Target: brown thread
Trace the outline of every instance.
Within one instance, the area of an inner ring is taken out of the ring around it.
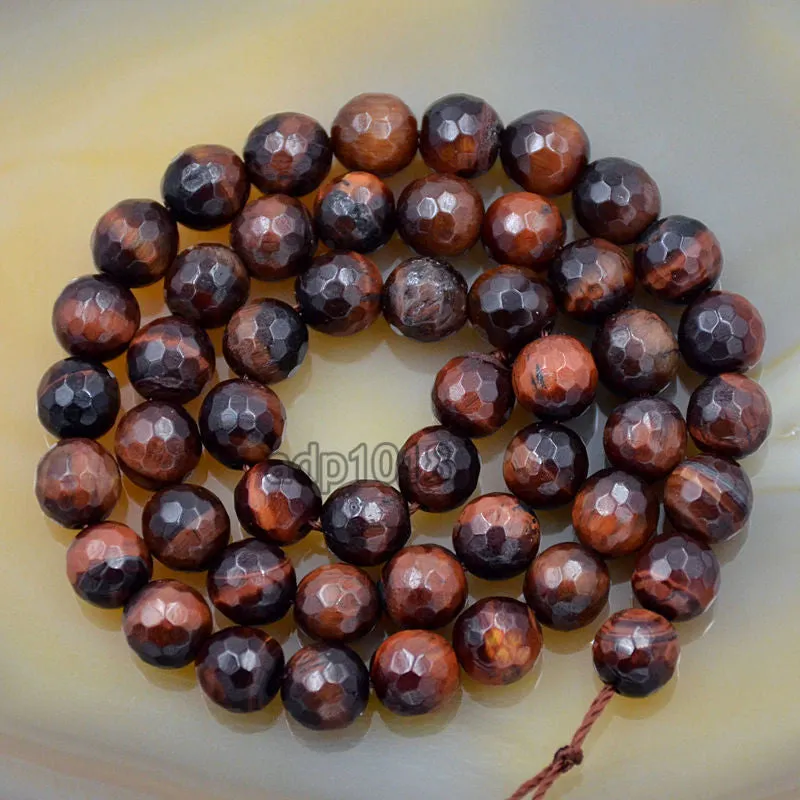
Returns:
[[[321,522],[319,518],[311,520],[308,524],[310,529],[317,531],[322,531],[322,526]]]
[[[502,367],[509,368],[514,359],[512,355],[508,352],[500,349],[496,349],[487,354],[488,357],[500,363]]]
[[[421,507],[417,502],[412,502],[408,504],[408,511],[409,515],[413,515],[419,511]]]

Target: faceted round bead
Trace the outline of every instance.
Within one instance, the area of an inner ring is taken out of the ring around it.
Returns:
[[[230,522],[227,512],[218,497],[204,487],[190,484],[178,484],[164,489],[154,494],[144,507],[142,519],[142,534],[145,542],[154,556],[165,565],[175,570],[204,571],[221,553],[230,540]]]
[[[595,619],[607,603],[610,587],[609,571],[603,560],[580,544],[571,541],[554,545],[542,552],[532,563],[526,572],[523,588],[525,598],[540,623],[560,631],[576,630],[587,625]]]
[[[83,437],[92,439],[103,435],[113,426],[120,408],[120,392],[116,377],[102,364],[75,357],[70,357],[54,364],[45,372],[37,388],[37,403],[38,417],[42,425],[53,435],[62,438]]]
[[[324,244],[332,249],[351,250],[361,253],[370,253],[388,242],[395,230],[395,204],[392,192],[386,184],[372,173],[357,171],[346,173],[331,180],[318,191],[314,206],[314,219],[317,232]]]
[[[705,611],[713,604],[719,589],[721,570],[718,560],[709,546],[680,533],[664,534],[653,539],[639,555],[635,565],[632,580],[634,594],[643,607],[660,614],[670,621],[682,621],[692,619]]]
[[[218,705],[232,712],[253,712],[264,708],[280,690],[284,668],[284,655],[280,644],[266,633],[256,628],[235,626],[222,629],[206,640],[196,658],[196,674],[199,685],[208,698]]]
[[[556,256],[549,267],[549,281],[561,307],[567,315],[582,322],[599,323],[608,316],[625,308],[632,299],[635,285],[635,273],[633,265],[623,249],[600,238],[584,238],[566,245]]]
[[[115,453],[121,469],[130,480],[143,488],[153,490],[182,481],[199,463],[202,451],[200,434],[192,417],[182,407],[160,401],[148,401],[135,406],[123,415],[115,432]]]
[[[250,132],[244,147],[244,159],[250,180],[264,194],[284,193],[293,196],[305,195],[315,190],[329,172],[333,155],[328,135],[319,123],[311,117],[296,112],[281,112],[265,118]]]
[[[661,207],[660,192],[654,180],[638,163],[623,158],[609,157],[592,162],[583,172],[573,190],[572,199],[576,219],[589,235],[606,239],[616,244],[627,244],[632,242],[658,217]]]
[[[400,492],[390,485],[375,480],[359,480],[340,487],[327,498],[321,510],[321,525],[327,547],[343,561],[361,566],[372,566],[386,561],[405,544],[411,533],[408,505]]]
[[[429,256],[451,257],[463,254],[475,244],[479,237],[484,214],[483,202],[480,194],[468,181],[453,175],[432,173],[408,184],[400,195],[397,206],[397,222],[399,234],[408,245],[421,254]]]
[[[527,191],[547,195],[560,195],[571,189],[588,162],[590,147],[588,138],[583,128],[573,119],[565,114],[550,110],[536,110],[523,115],[506,126],[501,136],[500,157],[506,174]]]
[[[370,668],[370,677],[378,700],[389,710],[399,715],[408,716],[420,715],[435,711],[446,705],[457,693],[460,687],[459,664],[453,649],[446,639],[436,633],[420,630],[399,631],[385,639],[374,653]]]
[[[541,536],[539,522],[535,515],[523,507],[515,496],[503,493],[489,493],[474,499],[464,507],[453,529],[453,543],[456,554],[467,570],[479,577],[489,580],[503,580],[522,573],[535,557],[539,547]]]
[[[664,505],[667,516],[677,529],[707,543],[714,543],[728,540],[742,529],[750,516],[753,500],[752,487],[749,478],[742,468],[733,461],[709,455],[701,455],[682,462],[669,476],[664,487]]]
[[[247,304],[234,313],[225,330],[223,341],[223,354],[230,368],[236,373],[262,383],[276,383],[290,376],[304,359],[308,348],[308,330],[298,313],[287,304],[274,298],[264,298]]]
[[[278,280],[300,274],[310,264],[317,247],[317,239],[310,213],[300,201],[286,194],[275,194],[261,197],[246,206],[233,222],[230,232],[231,246],[238,255],[251,275],[261,280]]]
[[[302,318],[310,326],[326,334],[338,336],[352,335],[366,329],[380,316],[381,308],[383,281],[379,270],[370,259],[355,252],[340,252],[326,253],[315,258],[310,267],[296,278],[295,291]]]
[[[651,694],[666,684],[672,677],[677,666],[680,652],[677,632],[670,622],[660,615],[644,609],[631,608],[614,614],[602,626],[595,637],[592,650],[595,667],[601,680],[613,687],[618,694],[631,697],[643,697]]]
[[[471,440],[460,436],[440,426],[429,426],[418,431],[407,439],[398,454],[398,482],[401,492],[408,501],[417,503],[422,510],[433,512],[441,512],[453,509],[464,503],[476,488],[480,472],[480,458],[477,450]]]
[[[530,341],[549,331],[553,326],[557,311],[554,296],[549,287],[535,279],[531,272],[511,265],[500,265],[483,272],[473,283],[468,294],[468,311],[470,321],[490,344],[510,353],[515,353]]]
[[[317,485],[306,473],[293,463],[272,458],[255,465],[245,472],[235,489],[234,498],[236,514],[245,530],[257,539],[282,546],[299,541],[311,530],[311,522],[318,518],[322,507],[321,494]]]
[[[663,300],[676,303],[686,303],[715,284],[722,271],[723,259],[719,243],[715,235],[701,221],[684,216],[674,215],[663,218],[649,227],[636,244],[634,256],[638,278],[650,293]]]
[[[365,711],[369,696],[369,672],[360,657],[346,645],[325,643],[314,643],[303,647],[294,654],[287,664],[281,690],[281,697],[285,709],[298,723],[312,730],[337,730],[349,726]]]
[[[436,172],[454,174],[466,178],[474,177],[486,172],[493,166],[498,154],[502,123],[495,110],[483,99],[467,94],[452,94],[438,99],[425,111],[422,121],[419,144],[420,154],[427,165]]]
[[[763,320],[759,312],[746,298],[732,292],[714,291],[703,295],[685,310],[682,316],[679,329],[679,340],[681,353],[689,366],[693,369],[704,374],[712,375],[721,373],[745,371],[753,367],[760,360],[764,347],[766,334]]]
[[[659,397],[649,398],[634,398],[615,408],[608,418],[605,426],[603,440],[606,457],[613,466],[648,480],[658,480],[667,476],[685,457],[687,442],[686,424],[678,408],[672,403]]]
[[[62,526],[75,529],[100,522],[108,517],[118,501],[121,491],[120,473],[115,460],[102,446],[93,440],[84,438],[74,438],[60,441],[44,455],[37,466],[35,488],[36,497],[43,512],[50,518]]]
[[[468,593],[467,579],[463,568],[455,556],[448,550],[437,545],[427,544],[407,547],[397,552],[382,570],[381,587],[384,606],[389,617],[398,627],[414,629],[433,629],[445,626],[459,614],[465,604]]]
[[[140,320],[140,311],[138,303],[130,290],[104,275],[87,275],[72,281],[64,288],[54,304],[52,315],[52,326],[60,345],[72,355],[94,360],[107,361],[119,356],[127,347],[139,326]]]
[[[121,607],[150,580],[153,565],[150,553],[141,538],[128,526],[115,522],[103,522],[83,529],[70,544],[66,554],[67,577],[77,595],[86,601],[103,608],[114,608]]]
[[[225,325],[234,312],[247,301],[250,285],[250,278],[241,260],[231,249],[220,244],[199,244],[181,251],[165,276],[165,300],[171,312],[203,328],[215,328]]]
[[[128,199],[118,203],[102,215],[96,224],[91,239],[91,249],[96,268],[126,287],[139,287],[154,283],[164,275],[177,254],[179,237],[176,223],[165,208],[155,201],[143,199]]]
[[[130,647],[145,662],[153,666],[164,668],[181,668],[192,663],[212,631],[212,616],[208,604],[196,590],[177,580],[158,580],[150,583],[134,596],[124,609],[122,629]]]
[[[453,646],[459,662],[468,676],[482,684],[503,685],[518,681],[531,671],[542,649],[543,639],[540,627],[529,607],[525,603],[506,597],[487,597],[478,601],[466,609],[459,617],[453,629]]]
[[[138,393],[147,399],[186,404],[200,394],[214,372],[216,360],[213,346],[208,335],[202,328],[177,316],[157,318],[141,328],[132,341],[127,353],[127,367],[131,384]]]
[[[401,170],[411,162],[417,150],[417,121],[410,108],[396,95],[381,93],[364,93],[352,98],[338,112],[331,126],[331,139],[335,155],[346,168],[353,170],[363,170],[381,176],[391,175]]]
[[[533,423],[517,432],[508,445],[503,459],[503,477],[508,488],[524,502],[536,508],[548,508],[562,505],[573,499],[588,475],[588,457],[586,449],[580,437],[570,429],[556,423]]]
[[[665,388],[676,377],[679,364],[678,344],[668,325],[660,316],[646,309],[635,308],[623,311],[608,318],[595,335],[592,351],[601,380],[614,393],[629,396],[653,395]]]
[[[459,330],[467,321],[467,284],[461,273],[445,261],[428,257],[414,257],[401,262],[388,277],[383,287],[383,312],[390,325],[402,335],[423,342],[431,342],[443,339]]]
[[[179,153],[168,166],[162,180],[162,193],[165,204],[176,221],[190,228],[206,231],[226,225],[241,211],[249,196],[250,184],[243,160],[231,149],[219,145],[195,145]]]
[[[285,425],[285,410],[279,396],[266,386],[248,380],[232,379],[217,384],[205,397],[200,411],[199,424],[203,444],[213,457],[231,469],[239,469],[265,460],[280,446]]]
[[[514,392],[520,404],[543,418],[557,420],[568,419],[579,415],[591,405],[594,400],[598,377],[598,373],[592,354],[578,339],[565,335],[552,335],[535,340],[524,347],[514,362],[512,376]]]
[[[295,619],[300,628],[314,638],[336,642],[347,642],[364,636],[374,627],[380,617],[381,606],[377,588],[368,575],[357,567],[345,564],[334,563],[317,568],[304,577],[298,586],[295,607]]]

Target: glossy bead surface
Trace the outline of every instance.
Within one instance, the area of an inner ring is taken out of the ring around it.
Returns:
[[[490,580],[503,580],[522,573],[535,557],[539,547],[541,535],[539,522],[535,515],[524,508],[515,496],[503,493],[489,493],[476,498],[465,506],[453,528],[453,543],[456,554],[467,570],[479,577]]]
[[[279,396],[267,387],[249,380],[234,379],[221,382],[212,388],[204,398],[199,417],[199,424],[202,441],[209,453],[228,468],[237,469],[263,461],[280,446],[285,425],[285,410]]]
[[[227,545],[230,537],[230,522],[227,512],[218,497],[204,487],[190,484],[176,484],[153,494],[144,507],[142,518],[142,535],[153,556],[170,568],[178,570],[197,571],[206,570]]]
[[[594,641],[592,651],[595,667],[601,680],[610,685],[621,695],[632,697],[646,697],[666,684],[673,676],[679,659],[680,649],[676,630],[664,617],[644,609],[631,608],[617,613],[610,617],[599,630]]]
[[[541,624],[562,631],[576,630],[589,624],[597,617],[607,603],[610,587],[609,571],[602,559],[578,543],[567,542],[554,545],[542,552],[532,563],[526,572],[523,588],[526,601]]]
[[[486,172],[493,166],[498,154],[502,124],[495,110],[483,99],[467,94],[451,94],[437,100],[424,112],[420,133],[419,146],[421,157],[431,169],[442,173],[455,174],[465,178],[474,177]]]
[[[103,608],[114,608],[121,607],[150,580],[153,564],[148,548],[139,536],[128,526],[115,522],[103,522],[83,529],[70,544],[66,556],[67,577],[77,595],[86,601]]]
[[[163,176],[161,189],[165,204],[176,221],[190,228],[207,231],[230,223],[246,203],[250,189],[250,182],[242,159],[231,149],[218,145],[195,145],[179,153],[168,166]]]
[[[126,287],[138,287],[152,284],[163,276],[177,254],[179,237],[177,226],[165,207],[155,201],[143,199],[128,199],[118,203],[102,215],[96,224],[91,239],[91,249],[96,268]]]
[[[137,593],[125,607],[122,623],[122,629],[130,647],[145,662],[153,666],[164,668],[181,668],[192,663],[212,631],[212,617],[208,604],[196,590],[177,580],[158,580],[150,583]]]
[[[398,490],[388,484],[373,480],[359,480],[340,487],[327,498],[322,508],[320,519],[325,541],[331,552],[344,561],[361,566],[371,566],[384,562],[405,544],[411,533],[408,505]]]

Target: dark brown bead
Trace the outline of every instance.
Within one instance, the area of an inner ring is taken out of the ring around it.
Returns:
[[[453,629],[453,646],[460,664],[468,676],[482,684],[503,685],[518,681],[531,671],[541,651],[543,640],[540,627],[528,606],[518,600],[505,597],[487,597],[478,601],[466,609],[459,617]]]
[[[682,621],[694,618],[710,608],[716,598],[719,589],[721,570],[716,556],[708,545],[679,533],[663,535],[653,539],[639,555],[636,561],[632,578],[633,591],[642,606],[663,616],[670,621]]]
[[[331,126],[331,139],[335,155],[346,168],[353,170],[363,170],[381,176],[391,175],[401,170],[411,162],[417,150],[417,121],[410,108],[396,95],[381,93],[364,93],[352,98],[338,112]]]
[[[673,676],[679,659],[680,649],[676,630],[665,618],[648,610],[632,608],[614,614],[600,627],[593,644],[593,660],[600,679],[613,687],[618,694],[631,697],[643,697],[651,694],[666,684]]]
[[[298,313],[286,303],[273,298],[264,298],[247,304],[234,313],[226,327],[223,339],[223,354],[228,365],[236,373],[262,383],[276,383],[290,376],[304,359],[308,348],[308,330]]]
[[[513,354],[530,341],[549,331],[553,326],[557,311],[554,296],[549,287],[534,278],[533,273],[521,268],[509,265],[500,265],[483,272],[473,283],[468,294],[468,310],[470,321],[493,346]]]
[[[147,399],[186,404],[200,394],[214,372],[216,360],[213,346],[208,335],[202,328],[177,316],[157,318],[141,328],[132,341],[127,353],[127,367],[131,384],[138,393]]]
[[[503,580],[522,573],[535,557],[539,547],[541,535],[539,522],[535,515],[523,507],[515,496],[503,493],[489,493],[476,498],[465,506],[454,526],[452,535],[455,552],[467,570],[479,577],[489,580]]]
[[[455,174],[465,178],[474,177],[486,172],[493,166],[498,154],[502,124],[495,110],[483,99],[467,94],[452,94],[438,99],[425,111],[422,121],[419,145],[420,153],[426,164],[433,170],[444,173]]]
[[[378,700],[389,710],[399,715],[412,716],[424,714],[438,710],[454,697],[460,688],[459,664],[453,649],[446,639],[436,633],[420,630],[410,630],[397,632],[385,639],[375,652],[371,661],[370,676]]]
[[[310,264],[317,247],[317,239],[310,213],[300,201],[286,194],[274,194],[259,198],[246,206],[233,222],[230,232],[231,245],[253,277],[267,281],[278,280],[300,274]]]
[[[136,406],[124,414],[117,427],[115,435],[115,453],[121,469],[130,480],[146,489],[157,489],[183,480],[198,464],[202,451],[200,434],[192,417],[181,407],[161,401],[147,401]]]
[[[432,401],[435,415],[444,426],[461,435],[473,437],[486,436],[500,429],[508,419],[513,409],[515,400],[512,387],[510,370],[495,358],[479,353],[471,353],[450,359],[437,373],[432,392]]]
[[[519,498],[535,508],[548,508],[562,505],[573,499],[588,475],[588,457],[586,449],[580,437],[570,429],[556,423],[533,423],[517,432],[507,447],[503,462],[503,477],[508,488]]]
[[[561,307],[570,317],[588,323],[597,323],[626,307],[632,299],[635,285],[635,273],[633,265],[623,249],[600,238],[584,238],[566,245],[556,256],[549,267],[549,281]]]
[[[170,311],[203,328],[215,328],[226,324],[234,312],[246,302],[249,293],[250,281],[248,273],[240,259],[231,249],[220,244],[201,244],[182,250],[165,276],[165,299]]]
[[[655,531],[659,516],[659,498],[652,487],[634,475],[616,469],[604,469],[591,476],[576,496],[572,510],[572,523],[579,540],[587,547],[606,557],[619,557],[631,554],[640,549]]]
[[[417,503],[423,511],[441,512],[453,509],[464,503],[476,488],[480,472],[480,458],[477,450],[470,439],[459,436],[440,426],[428,426],[410,436],[401,448],[398,457],[398,483],[401,491],[408,501]]]
[[[527,191],[547,195],[559,195],[571,190],[588,161],[590,148],[588,137],[584,130],[574,119],[560,112],[548,110],[536,110],[523,115],[507,125],[501,136],[500,157],[506,174]]]
[[[365,711],[369,696],[369,672],[360,657],[348,647],[340,644],[316,643],[303,647],[294,654],[287,664],[281,690],[281,696],[285,710],[303,726],[313,730],[337,730],[349,726]]]
[[[251,182],[264,194],[283,193],[293,196],[306,195],[317,188],[330,170],[333,155],[328,135],[319,123],[311,117],[296,112],[281,112],[267,117],[257,124],[250,133],[244,147],[244,159]]]
[[[646,309],[636,308],[626,310],[608,318],[595,335],[592,351],[601,380],[613,392],[628,396],[653,395],[665,388],[676,377],[679,364],[678,344],[667,323],[655,313]]]
[[[707,543],[714,543],[728,540],[743,528],[749,518],[753,502],[753,492],[749,478],[742,468],[733,461],[709,455],[701,455],[682,462],[669,476],[664,487],[664,505],[667,516],[677,529]]]
[[[764,322],[758,310],[745,298],[735,293],[723,291],[713,291],[700,296],[682,315],[678,334],[681,353],[689,366],[696,371],[709,375],[730,372],[746,371],[757,364],[763,352],[766,336]]]
[[[249,196],[250,182],[242,159],[231,149],[218,145],[195,145],[179,153],[168,166],[163,177],[161,189],[165,204],[176,221],[190,228],[206,231],[226,225],[241,211]]]
[[[407,547],[396,553],[383,569],[381,583],[383,600],[386,611],[393,622],[401,628],[422,629],[433,629],[445,626],[459,614],[465,604],[468,593],[467,579],[463,567],[450,551],[437,545],[427,544]]]
[[[468,181],[453,175],[432,173],[408,184],[399,197],[397,208],[398,233],[407,244],[421,254],[429,256],[451,257],[460,255],[470,249],[478,241],[484,214],[484,205],[480,194]]]
[[[600,237],[617,244],[627,244],[632,242],[658,217],[661,207],[660,192],[654,180],[638,163],[623,158],[609,157],[593,162],[584,170],[575,187],[572,196],[574,213],[577,220],[590,236]]]
[[[249,380],[234,379],[218,383],[205,397],[200,410],[199,425],[203,443],[210,454],[224,465],[232,469],[238,469],[264,461],[280,446],[285,425],[285,410],[279,396],[267,387]]]
[[[165,565],[175,570],[200,571],[206,570],[225,548],[230,538],[230,520],[222,503],[216,495],[201,486],[189,484],[179,484],[164,489],[154,494],[144,507],[142,519],[142,534],[145,542],[154,556]]]
[[[634,254],[637,275],[643,286],[656,297],[669,302],[686,303],[715,284],[722,271],[723,259],[719,243],[715,235],[701,221],[684,216],[674,215],[663,218],[648,228],[637,243]]]
[[[390,325],[402,335],[423,342],[438,341],[458,331],[466,323],[467,284],[462,275],[447,262],[429,257],[413,257],[402,262],[394,269],[385,282],[383,292],[383,312]]]
[[[377,588],[369,576],[358,567],[338,563],[319,567],[304,577],[298,586],[295,604],[295,619],[300,628],[312,637],[328,641],[347,642],[364,636],[374,627],[380,617],[381,609]]]
[[[164,275],[177,254],[179,237],[177,226],[165,207],[155,201],[143,199],[128,199],[118,203],[102,215],[96,224],[91,239],[91,248],[96,268],[122,285],[129,287],[139,287],[154,283]]]
[[[649,480],[658,480],[667,476],[685,457],[687,442],[686,424],[679,410],[673,403],[658,397],[632,399],[615,408],[608,418],[604,430],[603,442],[606,455],[611,465]]]
[[[406,501],[397,489],[385,483],[372,480],[359,480],[340,487],[328,497],[322,508],[320,520],[326,544],[335,555],[344,561],[361,566],[372,566],[386,561],[406,543],[411,533],[410,517]]]
[[[366,329],[380,316],[381,308],[383,281],[379,270],[370,259],[356,252],[329,252],[315,258],[310,267],[297,277],[295,284],[295,292],[302,317],[308,325],[326,334],[338,336],[352,335]]]
[[[262,709],[270,702],[280,689],[284,670],[284,655],[280,644],[273,638],[259,629],[238,626],[222,629],[206,640],[196,658],[196,674],[199,685],[208,698],[218,705],[232,712],[253,712]]]
[[[177,580],[158,580],[150,583],[134,596],[124,609],[122,629],[130,647],[145,663],[162,668],[181,668],[192,663],[212,631],[212,617],[208,604],[196,590]]]
[[[67,577],[77,595],[86,601],[103,608],[120,608],[151,579],[153,564],[148,548],[139,536],[128,526],[115,522],[103,522],[84,529],[77,535],[68,548],[66,558]]]
[[[578,543],[567,542],[554,545],[541,553],[532,563],[526,572],[523,589],[526,600],[540,623],[560,631],[576,630],[587,625],[595,619],[607,603],[610,587],[609,571],[602,559]]]
[[[520,404],[542,418],[558,420],[568,419],[579,415],[591,405],[594,400],[598,377],[598,373],[592,354],[577,338],[565,335],[552,335],[535,340],[524,347],[514,362],[512,376],[514,392]]]
[[[119,498],[121,491],[120,473],[115,460],[102,446],[93,440],[84,438],[74,438],[60,441],[44,455],[37,466],[35,488],[36,497],[43,512],[59,524],[68,528],[79,528],[102,521],[111,513]]]
[[[321,494],[317,485],[302,469],[290,462],[272,459],[257,464],[244,473],[234,492],[235,511],[242,525],[252,536],[264,541],[282,546],[299,541],[311,530],[311,522],[318,518],[322,507]]]

